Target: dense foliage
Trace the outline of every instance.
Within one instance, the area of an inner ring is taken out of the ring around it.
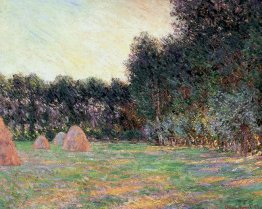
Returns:
[[[172,144],[207,145],[240,152],[246,155],[249,152],[258,153],[261,149],[261,86],[262,20],[261,16],[262,10],[262,2],[255,0],[221,0],[217,1],[207,0],[170,0],[173,7],[171,15],[175,17],[174,30],[179,31],[179,35],[170,35],[159,40],[144,33],[134,39],[129,58],[126,63],[129,76],[131,93],[139,108],[141,114],[147,118],[149,130],[148,135],[161,144],[166,144],[169,140]]]
[[[124,83],[114,78],[111,83],[107,84],[100,80],[94,78],[90,78],[85,80],[74,80],[70,77],[64,76],[58,76],[53,82],[47,83],[35,75],[24,76],[16,73],[12,78],[8,79],[1,75],[0,78],[0,115],[3,116],[6,122],[13,131],[16,139],[21,140],[33,140],[38,135],[42,133],[46,134],[51,140],[58,131],[67,131],[70,126],[74,124],[80,125],[89,135],[99,139],[106,139],[124,136],[126,131],[137,132],[141,127],[141,123],[134,110],[135,106],[131,100],[128,86]],[[124,137],[124,139],[132,139],[136,137],[135,133],[133,136]]]

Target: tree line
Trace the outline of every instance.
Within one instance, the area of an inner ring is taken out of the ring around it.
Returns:
[[[117,79],[113,79],[110,83],[94,78],[90,78],[82,80],[75,80],[68,76],[59,76],[52,82],[46,82],[34,74],[26,76],[20,74],[16,74],[11,78],[6,78],[0,74],[0,114],[12,130],[16,140],[33,140],[40,134],[46,134],[49,139],[52,139],[57,132],[62,131],[67,131],[69,127],[75,124],[80,125],[86,132],[91,137],[99,139],[110,139],[119,138],[130,139],[133,137],[141,138],[140,131],[142,124],[135,112],[135,106],[130,95],[127,84]]]
[[[147,33],[143,33],[134,39],[126,65],[129,74],[130,92],[138,107],[139,114],[143,115],[147,120],[147,126],[150,131],[150,137],[162,145],[169,143],[191,145],[206,145],[228,150],[239,152],[245,155],[249,152],[261,153],[261,115],[261,91],[262,25],[262,2],[255,0],[220,0],[216,1],[208,0],[171,0],[172,8],[171,15],[175,18],[173,26],[175,31],[180,33],[176,35],[172,34],[160,39],[154,37]]]

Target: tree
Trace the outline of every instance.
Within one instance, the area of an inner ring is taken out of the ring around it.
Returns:
[[[227,126],[221,125],[215,132],[222,142],[226,140],[233,142],[240,137],[243,143],[247,138],[247,132],[252,132],[246,144],[253,142],[252,134],[256,133],[252,127],[256,126],[261,133],[261,120],[259,116],[261,113],[261,108],[256,108],[261,106],[261,95],[259,78],[261,78],[261,36],[262,22],[261,16],[262,2],[254,0],[221,0],[217,1],[207,0],[196,0],[192,1],[170,0],[173,5],[172,15],[176,17],[178,21],[174,24],[174,28],[179,27],[183,33],[179,40],[185,47],[185,58],[183,62],[187,63],[191,69],[193,80],[193,91],[192,95],[197,95],[192,102],[196,108],[191,108],[191,112],[193,111],[200,112],[207,109],[214,114],[221,123]],[[256,125],[247,123],[242,119],[251,114]],[[242,132],[242,136],[238,135],[235,139],[225,134],[229,130],[235,130],[230,133],[234,135]],[[214,108],[209,101],[216,101],[215,105],[219,104],[225,109]],[[248,97],[245,92],[256,92]],[[234,113],[234,117],[226,117]],[[228,114],[223,114],[226,108]],[[245,104],[249,104],[248,108],[245,108]],[[228,103],[236,104],[230,106]],[[220,97],[216,97],[219,93]],[[239,122],[234,121],[235,119]]]
[[[70,122],[80,123],[79,119],[76,114],[74,107],[77,102],[79,94],[78,93],[76,86],[76,81],[74,81],[72,77],[66,76],[57,76],[53,83],[51,83],[48,93],[48,103],[60,104],[64,103],[64,104],[67,108],[68,111],[67,114]]]
[[[169,90],[169,83],[166,76],[165,67],[162,62],[163,51],[162,47],[161,42],[156,39],[152,37],[147,33],[142,33],[141,35],[135,38],[133,43],[131,47],[131,51],[128,59],[126,65],[128,72],[128,76],[130,84],[130,88],[134,99],[138,106],[141,115],[145,116],[150,120],[156,122],[156,131],[159,144],[164,144],[164,139],[161,133],[161,127],[160,125],[162,117],[167,110],[170,103],[171,98]]]
[[[26,77],[25,78],[26,82],[26,86],[28,94],[28,96],[27,94],[29,101],[27,111],[28,111],[28,115],[29,129],[30,134],[34,134],[36,129],[36,127],[35,126],[39,118],[41,118],[41,114],[38,114],[42,111],[38,109],[42,108],[41,107],[45,102],[47,90],[46,86],[43,80],[38,77],[37,75],[33,74],[30,75]]]

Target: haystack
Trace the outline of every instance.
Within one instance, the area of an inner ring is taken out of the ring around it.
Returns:
[[[66,136],[66,133],[62,132],[59,132],[55,137],[53,141],[54,145],[61,145],[62,147],[63,143],[63,142]]]
[[[17,153],[14,142],[12,140],[12,135],[8,128],[6,127],[2,118],[0,116],[0,166],[9,166],[13,165],[14,166],[21,165],[21,161]]]
[[[42,135],[38,137],[37,138],[34,143],[33,146],[34,149],[50,149],[50,145],[47,139],[44,135]]]
[[[85,134],[81,128],[77,126],[72,126],[66,135],[63,146],[63,149],[68,151],[85,152],[90,150],[91,146]]]

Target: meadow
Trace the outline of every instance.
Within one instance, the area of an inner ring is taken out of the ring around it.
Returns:
[[[222,153],[217,151],[194,147],[180,147],[154,146],[146,144],[114,143],[92,143],[92,151],[84,153],[65,152],[59,147],[52,145],[49,151],[32,149],[32,142],[15,142],[23,163],[20,167],[0,167],[0,208],[19,208],[24,209],[35,208],[39,209],[50,208],[104,208],[135,209],[144,208],[148,209],[161,208],[169,209],[176,208],[261,208],[262,202],[262,157],[239,157],[231,153]]]

